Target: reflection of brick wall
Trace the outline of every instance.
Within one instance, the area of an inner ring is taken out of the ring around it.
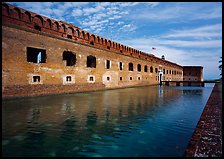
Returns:
[[[183,80],[186,81],[203,81],[203,67],[201,66],[183,66]]]

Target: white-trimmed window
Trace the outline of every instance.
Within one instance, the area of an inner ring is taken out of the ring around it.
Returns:
[[[29,82],[28,80],[29,84],[42,84],[43,81],[42,80],[41,76],[38,74],[28,74],[28,76]]]
[[[73,75],[63,75],[63,84],[71,84],[75,83],[75,76]]]
[[[87,82],[90,83],[95,83],[95,76],[93,75],[88,75],[88,77]]]

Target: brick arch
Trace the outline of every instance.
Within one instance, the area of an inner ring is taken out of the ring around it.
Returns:
[[[85,39],[85,32],[83,30],[81,33],[81,38]]]
[[[108,44],[108,46],[111,46],[111,41],[109,39]]]
[[[100,43],[100,38],[101,37],[97,36],[97,42]]]
[[[107,45],[107,39],[104,39],[104,44]]]
[[[96,39],[94,34],[93,33],[90,37],[90,41],[96,42],[95,41]]]
[[[75,34],[76,32],[75,36],[77,37],[80,37],[80,30],[78,29],[77,28]]]
[[[19,8],[15,7],[14,7],[11,12],[11,17],[18,19],[21,19],[21,12]]]
[[[36,15],[35,17],[34,15],[33,22],[34,24],[39,26],[42,27],[43,25],[43,19],[40,15]]]
[[[59,31],[59,24],[56,20],[53,24],[53,27],[55,31]]]
[[[22,17],[23,20],[30,23],[31,21],[31,16],[30,12],[26,11],[25,12]]]
[[[47,19],[46,24],[45,22],[45,27],[49,29],[51,29],[52,25],[52,23],[50,19]]]
[[[60,31],[64,33],[66,32],[66,28],[65,24],[61,24],[61,28]]]
[[[2,6],[2,15],[7,15],[8,17],[9,13],[9,6],[7,4],[3,3]]]
[[[72,35],[73,37],[74,29],[72,27],[68,27],[67,32],[68,35]]]
[[[85,39],[88,40],[90,39],[89,33],[86,33],[85,35]]]

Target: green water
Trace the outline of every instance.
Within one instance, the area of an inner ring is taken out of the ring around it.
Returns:
[[[96,156],[124,156],[128,157],[135,156],[182,156],[194,130],[214,85],[209,85],[205,87],[168,87],[152,86],[101,91],[94,92],[38,97],[27,98],[12,100],[6,100],[2,102],[2,152],[3,156]]]

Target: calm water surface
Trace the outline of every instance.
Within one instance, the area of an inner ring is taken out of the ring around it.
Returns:
[[[182,156],[187,145],[192,135],[209,96],[214,85],[209,84],[204,87],[168,87],[152,86],[112,90],[51,96],[27,98],[3,101],[2,104],[2,150],[3,156]]]

